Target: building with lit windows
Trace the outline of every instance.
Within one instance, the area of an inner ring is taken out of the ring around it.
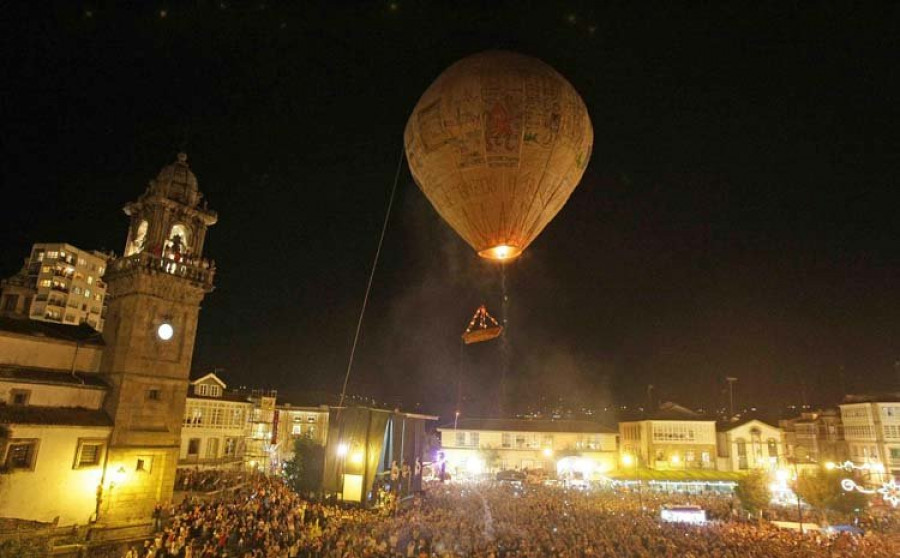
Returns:
[[[619,422],[620,450],[622,462],[634,467],[665,470],[708,469],[717,470],[717,441],[715,421],[705,419],[690,409],[670,402],[661,405],[659,409],[647,419]]]
[[[880,395],[847,395],[840,407],[841,417],[850,460],[857,466],[868,468],[873,482],[883,482],[888,474],[895,477],[900,476],[900,392]]]
[[[472,419],[459,419],[455,424],[444,425],[438,428],[447,472],[457,476],[475,475],[504,470],[533,470],[540,469],[555,475],[561,461],[567,458],[582,458],[579,467],[581,473],[600,474],[613,470],[617,463],[617,435],[615,430],[590,421],[570,420],[492,419]]]
[[[107,384],[95,373],[105,346],[98,333],[87,325],[69,326],[2,315],[0,319],[0,517],[50,522],[57,518],[60,525],[86,522],[96,515],[99,504],[97,489],[104,474],[103,468],[113,423],[102,407],[107,394]]]
[[[74,325],[85,323],[98,331],[102,331],[105,319],[106,283],[101,279],[105,272],[109,256],[96,251],[88,252],[64,243],[35,244],[21,271],[16,275],[4,281],[2,285],[3,291],[0,306],[3,310],[20,312],[35,320]]]
[[[325,405],[317,406],[295,406],[288,403],[278,404],[276,409],[277,419],[275,425],[278,463],[283,463],[293,458],[295,440],[304,439],[321,446],[325,446],[328,432],[329,407]]]
[[[250,431],[250,419],[254,406],[245,395],[233,394],[226,391],[227,386],[214,372],[190,382],[190,390],[186,402],[178,467],[231,469],[240,468],[244,465],[246,441]]]
[[[750,420],[720,423],[717,426],[718,469],[722,471],[745,471],[753,469],[772,471],[784,462],[785,454],[782,429],[756,419]]]
[[[847,448],[843,433],[843,426],[839,410],[834,409],[819,410],[802,412],[799,416],[779,421],[779,427],[784,431],[785,451],[786,457],[794,463],[810,465],[829,462],[844,462],[847,458]]]
[[[277,430],[279,417],[276,411],[277,390],[251,390],[247,399],[251,404],[252,408],[250,413],[248,434],[246,439],[245,460],[248,466],[252,469],[270,473],[275,472],[278,462],[278,437]]]

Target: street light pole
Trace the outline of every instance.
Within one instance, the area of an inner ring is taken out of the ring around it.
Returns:
[[[791,461],[794,467],[795,473],[795,487],[794,489],[797,502],[797,506],[799,522],[799,526],[800,534],[803,535],[804,533],[802,508],[799,492],[799,472],[796,459],[792,459]]]
[[[726,381],[728,382],[729,386],[729,420],[734,419],[734,409],[733,388],[733,384],[739,379],[735,377],[726,377]]]

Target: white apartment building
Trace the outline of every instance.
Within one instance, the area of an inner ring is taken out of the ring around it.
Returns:
[[[190,383],[190,391],[187,398],[181,437],[181,444],[178,467],[217,468],[238,468],[243,466],[246,450],[246,445],[250,430],[250,418],[253,412],[253,405],[246,396],[230,394],[226,393],[226,384],[212,372]]]
[[[784,437],[781,429],[759,420],[753,419],[742,421],[718,424],[718,469],[722,471],[745,471],[753,469],[772,471],[784,462],[785,456]]]
[[[34,245],[24,267],[16,276],[4,281],[3,296],[0,306],[3,310],[26,313],[33,320],[75,325],[85,323],[98,331],[102,331],[105,318],[104,303],[106,292],[106,285],[102,279],[107,263],[107,256],[101,253],[84,251],[65,243],[45,243]]]
[[[840,406],[841,416],[850,459],[855,465],[869,468],[873,482],[888,480],[884,475],[900,476],[900,392],[878,396],[858,395],[848,395]]]
[[[589,421],[563,420],[484,419],[461,419],[455,424],[444,425],[437,429],[441,437],[441,445],[449,474],[458,476],[475,475],[501,470],[540,469],[555,474],[560,460],[577,456],[583,460],[581,467],[591,473],[605,473],[616,468],[617,458],[617,436],[614,430]]]

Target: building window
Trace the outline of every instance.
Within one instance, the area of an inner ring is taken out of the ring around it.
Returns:
[[[149,474],[151,472],[152,464],[152,456],[142,456],[137,458],[136,463],[135,470],[136,472],[147,473]]]
[[[768,449],[768,453],[769,457],[778,457],[777,443],[775,439],[769,439],[767,442]]]
[[[511,448],[512,446],[512,435],[509,433],[502,433],[502,439],[501,446],[504,448]]]
[[[470,435],[470,445],[473,447],[480,447],[479,438],[481,433],[477,432],[472,432]]]
[[[8,444],[5,462],[5,467],[8,471],[23,470],[33,470],[35,466],[38,446],[38,440],[34,439],[14,439]]]
[[[206,457],[210,459],[218,458],[219,438],[210,438],[207,442],[206,453]]]
[[[10,400],[12,405],[23,406],[28,405],[30,400],[31,390],[16,389],[12,389],[10,393],[11,395]]]
[[[149,400],[153,400],[157,401],[160,400],[161,396],[161,390],[159,389],[151,389],[147,390],[147,399]]]
[[[196,390],[197,394],[201,396],[218,397],[221,395],[221,387],[217,385],[205,384],[201,384],[196,386]]]
[[[75,469],[96,466],[100,464],[105,444],[104,440],[87,440],[81,439],[78,443],[75,460]]]
[[[466,433],[457,431],[455,434],[455,438],[456,446],[462,447],[461,446],[466,446]]]
[[[189,456],[196,456],[199,454],[200,442],[200,438],[190,438],[188,444],[188,450],[187,452]]]
[[[225,438],[224,449],[224,456],[231,456],[235,455],[236,445],[236,439],[231,437]]]

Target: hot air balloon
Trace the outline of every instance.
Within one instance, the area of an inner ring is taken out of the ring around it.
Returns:
[[[538,59],[507,51],[487,51],[460,60],[443,72],[420,98],[405,128],[405,149],[411,172],[417,184],[443,219],[482,257],[495,260],[509,260],[520,255],[560,210],[581,179],[591,154],[593,131],[585,104],[570,83],[550,66]]]

